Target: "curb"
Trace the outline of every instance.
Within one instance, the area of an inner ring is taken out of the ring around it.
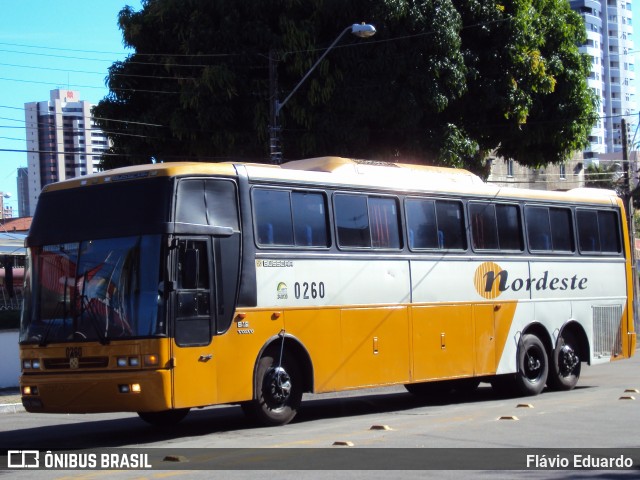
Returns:
[[[23,412],[25,411],[24,406],[20,403],[12,403],[10,404],[0,404],[0,414],[5,413],[14,413]]]

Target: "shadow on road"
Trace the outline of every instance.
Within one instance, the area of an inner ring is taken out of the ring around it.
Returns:
[[[181,423],[165,428],[152,427],[134,415],[112,419],[96,419],[91,415],[64,415],[58,424],[0,432],[0,449],[85,449],[113,447],[136,444],[143,445],[175,439],[195,437],[225,432],[260,428],[247,419],[239,406],[219,406],[193,410]],[[294,423],[302,423],[325,419],[404,411],[426,406],[436,406],[481,402],[502,399],[487,385],[483,385],[475,391],[466,393],[458,392],[436,395],[425,398],[394,389],[377,389],[375,394],[365,390],[358,397],[352,392],[350,396],[334,395],[312,395],[306,396]],[[69,424],[69,417],[74,422]]]

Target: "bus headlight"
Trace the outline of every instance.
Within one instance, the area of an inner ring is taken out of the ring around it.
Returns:
[[[118,367],[126,367],[128,366],[133,367],[137,367],[141,364],[138,357],[117,357],[117,358],[116,362]]]
[[[22,363],[22,367],[24,370],[33,369],[39,369],[40,367],[40,360],[38,359],[23,359]]]

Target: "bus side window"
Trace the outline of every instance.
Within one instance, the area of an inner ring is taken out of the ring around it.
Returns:
[[[371,247],[371,241],[367,203],[367,197],[363,195],[341,194],[336,194],[334,198],[334,203],[338,240],[339,245],[343,247]]]
[[[522,252],[524,249],[520,211],[519,205],[505,204],[498,204],[496,207],[496,217],[498,229],[498,234],[499,246],[501,250],[509,250]]]
[[[466,250],[467,246],[463,207],[461,202],[444,200],[436,200],[436,213],[438,230],[443,232],[442,246],[439,248],[457,250]]]
[[[436,226],[435,203],[433,200],[411,198],[405,201],[405,212],[407,220],[409,243],[409,249],[431,249],[442,248],[444,240],[444,235],[442,231],[438,231]]]
[[[612,211],[598,211],[598,217],[601,249],[603,253],[616,254],[622,251],[621,246],[618,216],[616,212]]]
[[[317,192],[302,192],[294,191],[291,197],[295,244],[296,246],[311,247],[329,247],[328,221],[325,194]]]
[[[487,203],[469,202],[469,214],[471,218],[471,229],[473,245],[474,249],[488,249],[495,250],[499,249],[495,205]]]
[[[618,218],[616,212],[610,211],[578,209],[576,212],[579,246],[581,252],[595,252],[607,254],[617,254],[621,252],[620,236],[618,226]]]
[[[258,225],[258,243],[264,245],[273,245],[274,243],[273,226],[270,222],[266,224],[262,224]]]
[[[571,210],[567,208],[549,208],[549,214],[551,230],[551,241],[553,250],[560,252],[572,252],[575,250],[574,241],[572,214]]]
[[[400,248],[400,237],[398,211],[395,198],[369,197],[368,200],[372,247],[375,248],[391,248],[396,249]]]
[[[528,206],[525,210],[527,231],[527,235],[530,249],[538,251],[551,251],[551,228],[549,222],[548,207],[538,207]]]
[[[599,238],[597,242],[595,238],[599,237],[597,211],[593,210],[577,210],[576,216],[577,218],[578,231],[579,247],[581,252],[600,252]]]
[[[254,188],[253,193],[254,210],[255,216],[256,240],[259,245],[268,245],[289,246],[293,246],[293,225],[291,211],[290,196],[290,192],[286,190],[282,190],[261,188]]]

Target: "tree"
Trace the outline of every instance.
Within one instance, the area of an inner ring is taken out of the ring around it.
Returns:
[[[281,111],[282,141],[285,160],[327,154],[386,160],[397,160],[466,167],[481,174],[487,173],[486,156],[491,150],[531,167],[561,162],[586,144],[588,133],[595,121],[595,100],[586,83],[590,63],[575,47],[587,38],[581,18],[562,0],[515,0],[508,2],[473,0],[230,0],[144,0],[141,12],[125,7],[118,16],[125,43],[136,52],[111,67],[107,81],[111,93],[94,108],[100,126],[109,133],[113,146],[103,160],[103,167],[181,159],[212,160],[228,157],[268,161],[269,112],[272,105],[269,61],[275,61],[280,98],[289,93],[341,30],[355,21],[371,22],[379,31],[369,40],[343,38]],[[109,121],[132,119],[139,123]]]
[[[585,187],[616,190],[620,194],[622,194],[621,177],[622,177],[620,165],[616,163],[602,164],[591,163],[585,170]]]

